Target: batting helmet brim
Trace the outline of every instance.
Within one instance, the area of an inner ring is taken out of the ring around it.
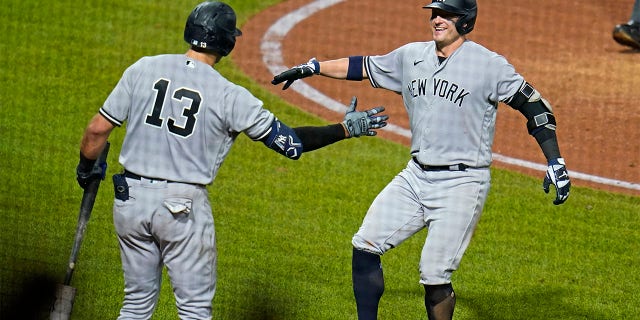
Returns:
[[[450,5],[445,4],[442,2],[434,2],[430,4],[422,7],[422,8],[427,9],[439,9],[448,12],[462,15],[466,13],[464,10]]]

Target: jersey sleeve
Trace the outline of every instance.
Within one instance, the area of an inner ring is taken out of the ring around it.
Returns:
[[[260,138],[270,127],[275,118],[274,114],[263,107],[263,102],[254,96],[247,90],[239,86],[235,86],[227,96],[227,107],[228,105],[227,119],[231,132],[243,132],[252,139],[256,140]]]
[[[384,88],[396,92],[401,92],[402,84],[402,54],[404,46],[397,49],[385,55],[369,56],[364,56],[364,67],[371,83],[372,87],[377,88]]]
[[[493,78],[487,82],[496,84],[490,97],[490,101],[503,102],[513,96],[518,90],[524,80],[520,74],[516,72],[515,68],[502,56],[498,55],[489,60],[492,65],[487,69],[492,71],[488,75]]]
[[[138,61],[125,70],[122,76],[117,84],[109,95],[101,108],[100,108],[99,113],[116,126],[120,126],[127,120],[132,102],[132,97],[133,85],[137,72],[137,67],[140,61]]]

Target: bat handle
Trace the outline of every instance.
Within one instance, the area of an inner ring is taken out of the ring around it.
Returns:
[[[71,280],[75,266],[75,262],[69,261],[65,277],[63,284],[67,286],[70,285]]]

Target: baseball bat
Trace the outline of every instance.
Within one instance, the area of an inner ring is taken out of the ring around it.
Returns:
[[[72,250],[68,262],[67,269],[63,284],[57,286],[55,301],[50,316],[50,320],[68,320],[70,316],[75,298],[76,288],[70,286],[72,276],[75,269],[76,263],[80,248],[95,201],[101,179],[93,179],[84,190],[81,203]],[[111,144],[107,141],[105,146],[95,164],[96,167],[106,162],[107,155]]]

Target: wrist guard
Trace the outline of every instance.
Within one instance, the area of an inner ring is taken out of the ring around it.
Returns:
[[[263,142],[266,146],[283,155],[291,159],[295,160],[299,159],[302,154],[303,148],[302,142],[293,129],[282,123],[276,118],[272,123],[270,128],[261,136],[263,137],[256,139]]]

